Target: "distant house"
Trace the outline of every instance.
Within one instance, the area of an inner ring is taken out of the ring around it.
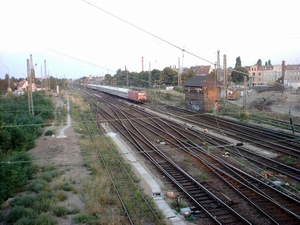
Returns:
[[[190,67],[190,70],[193,70],[197,76],[204,76],[211,73],[213,70],[211,66],[209,65],[206,66],[202,65],[200,66],[198,66]]]
[[[218,112],[220,109],[220,88],[223,84],[210,75],[208,74],[203,76],[195,76],[190,79],[183,84],[184,88],[185,96],[185,107],[190,110],[201,113],[204,113],[213,111]]]

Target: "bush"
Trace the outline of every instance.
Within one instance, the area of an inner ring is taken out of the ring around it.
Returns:
[[[54,194],[52,192],[48,191],[43,191],[39,193],[38,192],[37,199],[39,200],[46,199],[50,199],[54,197]]]
[[[43,214],[39,216],[36,221],[35,224],[50,225],[56,225],[58,223],[57,219],[52,217],[51,215],[47,214]]]
[[[33,172],[32,166],[31,157],[27,152],[22,151],[20,152],[12,152],[14,153],[4,155],[4,154],[0,155],[0,161],[4,161],[9,163],[4,163],[0,164],[0,203],[6,200],[7,198],[12,196],[13,192],[16,188],[24,186],[32,176]],[[19,163],[12,163],[17,162]]]
[[[50,188],[47,182],[43,180],[39,179],[33,181],[28,185],[27,185],[26,189],[29,191],[35,192],[37,193],[41,191],[45,191],[50,189]]]
[[[24,206],[17,206],[13,208],[9,211],[9,212],[5,217],[5,221],[8,223],[14,223],[20,219],[24,217],[27,218],[35,218],[37,215],[32,209],[23,207]]]
[[[56,133],[54,132],[56,131],[51,130],[47,130],[44,134],[44,136],[51,136]]]
[[[26,195],[19,196],[14,198],[10,203],[11,206],[17,206],[32,207],[37,197],[33,195],[29,194],[24,194]]]
[[[15,225],[30,225],[35,224],[35,222],[36,218],[34,218],[22,217],[21,219],[17,220],[18,221],[13,224]]]
[[[44,198],[38,201],[35,201],[35,203],[33,207],[38,213],[45,212],[49,211],[54,205],[58,203],[58,199],[56,198],[46,199]]]
[[[63,201],[67,199],[68,197],[66,193],[62,191],[59,191],[55,193],[56,198],[60,201]]]
[[[89,218],[88,214],[84,213],[80,213],[80,214],[75,215],[72,220],[74,223],[87,223],[89,222]]]
[[[60,175],[61,173],[61,172],[54,170],[56,171],[47,171],[45,172],[40,175],[40,179],[44,180],[48,182],[51,182],[53,178],[54,178]]]
[[[53,208],[53,210],[54,214],[58,217],[62,217],[66,216],[69,212],[69,211],[66,207],[62,206],[57,206]]]
[[[65,183],[62,188],[64,191],[72,191],[72,185],[71,185],[67,183]]]

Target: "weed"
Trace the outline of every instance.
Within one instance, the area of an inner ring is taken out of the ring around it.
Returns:
[[[53,208],[53,213],[58,217],[65,217],[69,212],[69,210],[64,206],[57,206]]]
[[[24,194],[26,195],[19,196],[14,198],[10,203],[11,206],[18,206],[31,207],[36,199],[36,196],[29,194]]]
[[[32,166],[32,172],[35,173],[39,172],[40,170],[40,166],[39,166],[35,164],[33,165]]]
[[[207,175],[205,174],[200,174],[199,177],[200,175],[200,179],[205,180],[207,179]]]
[[[84,223],[88,223],[89,221],[89,215],[85,213],[80,213],[76,215],[75,215],[72,220],[73,220],[74,223],[82,223],[80,224]]]
[[[73,206],[69,211],[70,214],[76,214],[80,212],[80,210],[77,206]]]
[[[60,201],[65,201],[68,197],[66,193],[62,191],[59,191],[55,193],[55,197]]]
[[[72,193],[74,194],[78,194],[79,191],[78,190],[76,187],[72,186]]]
[[[56,198],[54,197],[50,199],[46,199],[44,198],[39,201],[35,201],[34,206],[33,205],[34,211],[35,209],[38,213],[45,212],[49,211],[53,206],[54,205],[58,203],[56,202],[60,201]]]
[[[47,136],[51,136],[56,133],[55,132],[54,130],[47,130],[44,135]]]
[[[27,185],[26,190],[29,191],[35,192],[37,193],[41,191],[47,190],[51,189],[50,188],[47,182],[43,180],[39,179],[35,180],[34,180],[29,184]]]
[[[23,206],[15,206],[17,207],[13,207],[5,217],[5,221],[8,223],[14,223],[20,219],[24,217],[31,218],[32,218],[36,217],[36,213],[31,209],[30,208],[26,208]]]
[[[14,223],[14,225],[30,225],[35,224],[36,218],[33,218],[23,217],[21,218]]]
[[[195,217],[192,215],[190,215],[185,219],[189,222],[194,223],[195,221]]]
[[[56,225],[58,223],[57,219],[48,214],[41,214],[36,220],[35,224],[51,225]]]
[[[39,200],[46,199],[50,199],[54,197],[54,194],[52,192],[48,191],[43,191],[39,193],[38,192],[37,199]]]
[[[59,174],[58,171],[47,171],[40,175],[40,179],[44,180],[48,182],[51,182],[54,177],[58,174]]]
[[[53,164],[49,164],[47,165],[43,167],[42,166],[42,170],[43,172],[48,171],[56,170],[57,168],[57,166]]]
[[[62,186],[62,190],[67,191],[72,191],[73,188],[72,185],[71,185],[67,183],[66,183]]]

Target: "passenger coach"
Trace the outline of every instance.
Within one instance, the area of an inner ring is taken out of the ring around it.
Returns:
[[[110,94],[116,96],[124,98],[131,100],[140,102],[144,102],[147,100],[147,96],[145,91],[138,91],[124,88],[107,86],[91,84],[88,84],[87,87],[94,90],[98,90],[102,92]]]

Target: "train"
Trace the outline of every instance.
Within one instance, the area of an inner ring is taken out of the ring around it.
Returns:
[[[88,88],[93,90],[97,90],[112,95],[127,99],[128,100],[136,102],[146,102],[147,100],[147,95],[145,91],[135,90],[124,88],[108,86],[92,84],[88,84],[87,87]]]

